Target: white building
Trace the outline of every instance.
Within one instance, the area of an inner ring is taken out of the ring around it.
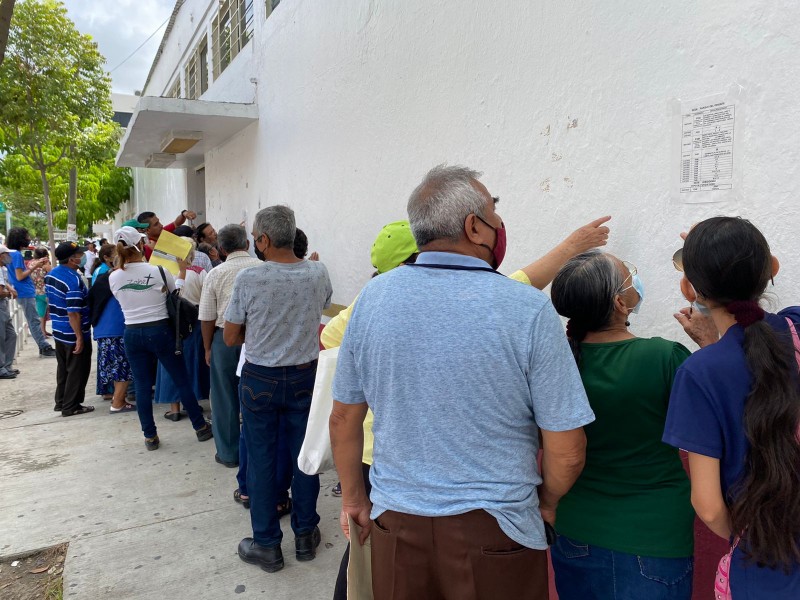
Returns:
[[[440,162],[461,163],[483,171],[485,185],[502,199],[499,209],[508,229],[509,251],[503,270],[511,271],[539,256],[579,225],[603,214],[613,215],[610,251],[636,264],[647,287],[646,302],[633,327],[639,333],[685,339],[670,315],[683,305],[670,257],[680,245],[678,234],[696,221],[721,213],[748,216],[763,230],[784,264],[774,287],[778,305],[796,299],[800,277],[797,232],[800,221],[800,102],[800,48],[789,32],[800,31],[800,14],[789,1],[774,3],[677,0],[665,3],[575,1],[554,3],[511,0],[475,3],[461,0],[281,0],[179,0],[117,158],[121,166],[150,167],[136,180],[139,208],[145,203],[166,221],[188,206],[217,226],[246,219],[248,228],[257,209],[277,203],[289,204],[332,274],[335,302],[349,303],[372,274],[368,251],[382,224],[404,217],[407,196],[430,167]],[[734,193],[710,194],[724,203],[696,204],[683,203],[672,190],[681,171],[672,140],[680,137],[680,116],[673,115],[674,99],[692,100],[728,90],[736,82],[745,90],[736,107]],[[164,188],[154,166],[178,170],[183,185]]]

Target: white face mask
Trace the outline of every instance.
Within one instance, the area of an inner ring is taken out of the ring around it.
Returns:
[[[694,286],[690,282],[690,285],[696,297],[696,299],[692,304],[693,307],[696,308],[699,313],[704,316],[711,316],[711,310],[704,304],[697,300],[699,296]]]

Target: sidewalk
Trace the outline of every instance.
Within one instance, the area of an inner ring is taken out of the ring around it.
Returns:
[[[322,476],[319,504],[322,538],[316,560],[298,564],[293,555],[293,537],[287,517],[283,518],[285,569],[272,575],[239,560],[236,551],[240,539],[251,534],[249,512],[233,501],[236,471],[214,463],[214,441],[198,443],[187,418],[175,423],[156,417],[162,447],[154,452],[146,452],[136,413],[109,415],[108,404],[95,394],[95,373],[90,378],[86,403],[97,407],[94,413],[66,418],[53,411],[56,359],[39,359],[35,345],[29,342],[15,366],[23,372],[16,380],[0,381],[0,556],[36,550],[65,541],[70,542],[64,573],[64,598],[86,600],[112,597],[116,600],[153,598],[186,599],[260,598],[268,600],[313,600],[330,598],[346,541],[338,526],[339,500],[329,493],[336,481],[335,471]]]

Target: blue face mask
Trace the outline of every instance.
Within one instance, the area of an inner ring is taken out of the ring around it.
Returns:
[[[85,253],[83,254],[82,254],[79,267],[82,268],[84,268],[86,264],[87,258]]]
[[[644,299],[644,286],[642,281],[637,273],[632,276],[632,286],[639,295],[639,300],[635,306],[632,311],[634,314],[638,314]]]

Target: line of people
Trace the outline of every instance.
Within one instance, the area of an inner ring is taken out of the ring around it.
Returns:
[[[134,410],[126,389],[131,378],[147,450],[157,450],[160,442],[153,415],[153,395],[173,405],[164,417],[179,421],[182,403],[200,441],[215,438],[217,463],[238,470],[234,500],[249,508],[253,533],[238,544],[239,558],[272,573],[284,567],[280,518],[290,513],[297,561],[313,560],[321,538],[317,509],[319,478],[299,471],[296,461],[306,432],[319,348],[341,346],[329,429],[342,491],[341,527],[349,537],[348,517],[361,527],[360,544],[371,535],[375,598],[547,598],[547,548],[551,551],[559,598],[691,598],[695,514],[732,546],[728,580],[736,598],[800,598],[800,394],[798,374],[800,307],[767,314],[758,303],[780,268],[762,234],[747,220],[725,217],[706,220],[692,228],[673,260],[688,307],[675,316],[702,349],[693,354],[679,342],[634,336],[629,321],[645,300],[644,284],[634,263],[598,250],[609,239],[608,216],[580,228],[544,256],[506,278],[498,273],[507,248],[506,230],[493,197],[472,169],[440,166],[430,171],[408,200],[408,221],[392,222],[380,232],[370,252],[376,275],[356,299],[320,331],[321,314],[331,303],[332,287],[325,265],[307,254],[308,242],[287,206],[271,206],[256,213],[252,229],[253,253],[242,225],[188,227],[189,210],[164,227],[154,213],[143,213],[114,233],[115,246],[98,251],[91,292],[79,273],[84,249],[68,242],[55,249],[58,266],[44,275],[59,364],[56,407],[65,417],[93,410],[81,402],[91,361],[90,321],[98,344],[98,388],[112,399],[111,412]],[[195,238],[195,249],[180,265],[177,278],[146,260],[163,229]],[[177,357],[166,297],[175,290],[199,308],[198,322]],[[347,551],[341,565],[333,597],[346,598]],[[197,401],[209,396],[214,419],[208,424]],[[679,449],[688,451],[689,477],[683,467]],[[14,286],[0,285],[0,294],[13,294]],[[27,265],[28,276],[43,265]],[[0,248],[0,260],[14,259]],[[198,251],[206,243],[214,255]]]

